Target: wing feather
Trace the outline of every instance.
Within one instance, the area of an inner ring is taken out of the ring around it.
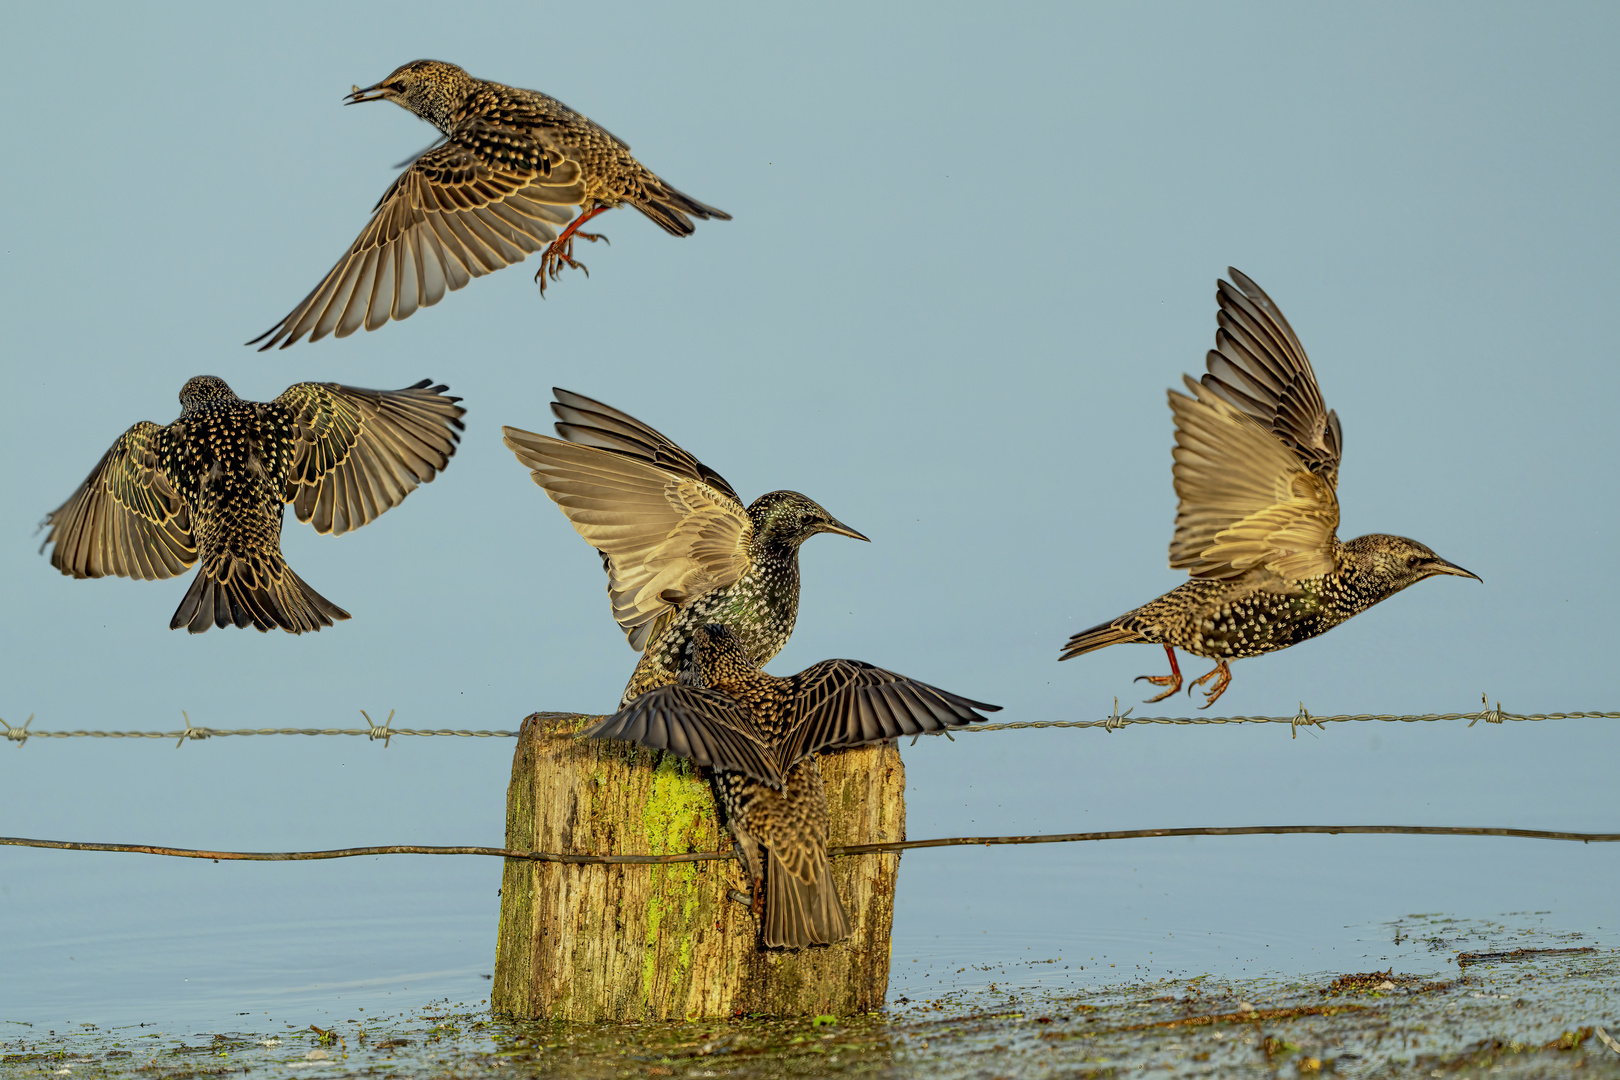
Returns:
[[[1342,433],[1336,413],[1326,408],[1313,369],[1300,341],[1278,307],[1258,285],[1234,268],[1227,269],[1232,282],[1218,281],[1217,347],[1207,354],[1204,384],[1294,450],[1309,469],[1335,488],[1342,451]]]
[[[288,388],[273,404],[291,411],[296,444],[284,499],[293,504],[298,520],[310,523],[320,532],[338,535],[364,525],[398,504],[421,483],[431,482],[454,454],[463,429],[461,399],[444,393],[447,387],[425,380],[396,391],[379,391],[325,383],[300,383]]]
[[[555,399],[551,409],[559,419],[555,426],[560,437],[568,442],[611,450],[706,484],[742,506],[742,499],[722,477],[661,433],[633,417],[601,402],[560,388],[552,388]]]
[[[736,701],[718,690],[680,685],[653,688],[583,733],[586,738],[623,740],[686,757],[698,765],[740,772],[780,790],[785,777],[770,750],[756,732]]]
[[[50,564],[66,575],[78,578],[95,578],[110,575],[157,581],[176,576],[196,562],[198,554],[188,507],[161,468],[163,428],[145,421],[133,425],[113,444],[77,491],[43,522],[50,530],[40,548],[54,543]]]
[[[1339,510],[1330,479],[1312,471],[1300,456],[1218,392],[1185,376],[1184,381],[1192,396],[1170,391],[1169,398],[1177,425],[1173,475],[1179,502],[1175,533],[1170,546],[1170,566],[1187,569],[1193,577],[1219,580],[1240,577],[1258,567],[1293,580],[1324,574],[1333,568]]]
[[[467,284],[471,279],[517,262],[556,238],[585,197],[577,164],[566,160],[558,148],[534,146],[529,165],[492,157],[487,151],[487,131],[475,124],[413,160],[383,195],[366,227],[324,279],[280,322],[248,344],[286,348],[307,334],[311,343],[330,334],[347,337],[362,326],[373,331],[391,319],[403,319]]]
[[[793,677],[796,714],[785,741],[781,765],[788,769],[808,756],[824,750],[858,745],[902,736],[936,732],[985,720],[979,711],[999,711],[999,706],[979,702],[857,660],[834,659],[815,664]]]
[[[584,539],[604,555],[613,614],[636,649],[644,646],[656,624],[667,620],[675,608],[709,592],[735,583],[747,569],[753,528],[747,512],[727,486],[722,490],[690,474],[619,451],[576,444],[506,426],[503,440]]]

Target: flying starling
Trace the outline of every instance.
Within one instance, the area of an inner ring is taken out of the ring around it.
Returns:
[[[83,579],[113,575],[149,580],[173,578],[200,560],[202,565],[169,624],[200,634],[211,626],[314,631],[351,617],[301,580],[284,561],[279,545],[284,503],[292,503],[299,521],[312,523],[318,532],[339,535],[367,524],[445,468],[459,441],[464,410],[429,379],[397,391],[378,391],[325,383],[296,383],[271,403],[243,401],[218,377],[192,377],[180,391],[181,417],[164,428],[143,420],[122,435],[70,499],[46,518],[52,565],[66,575]]]
[[[823,751],[959,727],[986,719],[977,712],[1000,710],[856,660],[825,660],[785,679],[759,672],[740,637],[724,625],[704,625],[693,631],[691,654],[678,684],[653,689],[584,733],[587,737],[619,739],[674,753],[713,769],[712,779],[724,817],[740,849],[753,890],[753,912],[761,919],[765,946],[795,948],[841,941],[850,931],[833,881],[827,851],[829,828],[828,806],[816,755]],[[761,864],[760,847],[767,849],[767,863]]]
[[[1317,636],[1422,579],[1441,573],[1481,580],[1413,540],[1376,533],[1340,543],[1335,536],[1340,514],[1335,491],[1343,442],[1339,419],[1325,408],[1313,369],[1300,342],[1275,303],[1248,277],[1229,267],[1232,283],[1218,281],[1218,333],[1201,382],[1183,376],[1192,397],[1171,390],[1169,399],[1176,423],[1173,479],[1180,506],[1169,551],[1171,568],[1188,569],[1192,579],[1160,598],[1070,638],[1061,661],[1117,643],[1160,643],[1169,657],[1170,675],[1139,678],[1166,689],[1148,702],[1163,700],[1183,686],[1174,647],[1218,662],[1192,685],[1212,683],[1202,709],[1216,702],[1231,681],[1229,661],[1275,651]]]
[[[601,402],[554,387],[558,439],[504,426],[504,441],[584,539],[601,552],[613,614],[641,658],[622,696],[621,706],[645,690],[675,682],[694,630],[708,623],[724,622],[738,634],[756,666],[765,664],[781,650],[793,631],[799,600],[798,546],[818,532],[868,540],[804,495],[791,491],[771,491],[747,506],[724,479],[653,428]]]
[[[600,212],[628,203],[676,237],[694,232],[693,218],[730,220],[729,214],[684,195],[639,163],[623,141],[549,95],[474,78],[455,64],[421,59],[399,68],[379,83],[349,93],[346,104],[388,99],[437,127],[443,138],[411,161],[378,202],[372,219],[325,279],[279,323],[247,344],[288,347],[306,333],[312,343],[332,333],[341,339],[363,326],[374,331],[390,319],[404,319],[478,277],[520,261],[544,246],[537,278],[543,295],[547,277],[555,281],[563,266],[586,269],[571,256],[575,237],[595,241],[600,236],[577,230]]]

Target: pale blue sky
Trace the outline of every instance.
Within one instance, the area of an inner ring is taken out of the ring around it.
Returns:
[[[1123,646],[1058,665],[1065,637],[1169,590],[1171,420],[1163,396],[1213,343],[1215,278],[1231,263],[1258,280],[1293,322],[1345,427],[1341,534],[1409,534],[1485,579],[1428,581],[1313,643],[1237,665],[1220,713],[1428,712],[1476,708],[1482,691],[1514,711],[1616,709],[1613,404],[1618,389],[1617,10],[1612,4],[804,5],[443,6],[356,2],[333,6],[19,7],[7,16],[4,205],[4,377],[13,403],[0,490],[0,717],[49,729],[206,726],[349,726],[397,709],[396,726],[510,728],[530,709],[610,709],[635,659],[609,616],[599,562],[499,442],[501,423],[546,430],[552,384],[604,399],[662,429],[750,497],[779,486],[803,490],[874,543],[820,537],[804,548],[800,628],[770,670],[786,674],[829,656],[859,657],[1006,706],[1005,720],[1093,719],[1144,696],[1131,678],[1163,668],[1159,649]],[[38,555],[34,530],[132,421],[174,419],[180,385],[204,372],[261,401],[307,378],[391,389],[430,375],[465,398],[467,435],[448,472],[367,529],[335,540],[288,520],[283,546],[294,569],[355,618],[316,636],[165,629],[186,582],[69,581]],[[1612,722],[1509,726],[1343,726],[1290,741],[1280,728],[1011,733],[908,747],[912,836],[1291,821],[1385,821],[1614,829]],[[613,246],[582,245],[592,276],[568,275],[540,301],[527,264],[484,278],[402,324],[264,355],[242,347],[303,297],[357,233],[400,161],[430,142],[433,130],[389,104],[342,108],[341,95],[423,55],[555,95],[622,137],[670,183],[735,215],[676,241],[629,209],[598,219]],[[273,849],[384,842],[499,843],[511,742],[258,739],[188,745],[57,742],[0,747],[0,834]],[[185,910],[188,925],[227,935],[263,907],[294,926],[343,906],[472,920],[471,964],[493,955],[494,864],[242,873],[114,857],[0,850],[0,906],[107,922]],[[1113,907],[1140,922],[1104,867],[1146,865],[1108,848],[907,858],[899,930],[1054,925],[1084,894],[1102,933]],[[1567,907],[1575,924],[1620,889],[1620,852],[1580,847],[1554,856],[1425,840],[1410,880],[1338,896],[1367,919],[1450,905]],[[1195,849],[1241,881],[1282,860],[1302,860],[1254,900],[1212,916],[1208,870],[1159,853],[1156,918],[1228,932],[1311,908],[1314,866],[1374,866],[1393,846],[1324,839]],[[1549,859],[1547,897],[1467,872],[1483,856]],[[137,964],[107,949],[105,994]]]

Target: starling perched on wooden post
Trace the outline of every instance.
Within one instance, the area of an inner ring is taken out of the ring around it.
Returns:
[[[306,334],[312,343],[332,333],[341,339],[363,326],[369,331],[431,305],[475,278],[520,261],[544,247],[537,279],[543,295],[547,276],[555,280],[563,265],[584,269],[571,255],[574,238],[600,239],[578,227],[605,210],[629,203],[675,237],[693,233],[692,218],[730,220],[729,214],[684,195],[639,163],[620,139],[549,95],[475,78],[453,63],[418,59],[368,88],[355,88],[345,104],[388,99],[436,127],[444,138],[412,160],[379,200],[370,222],[325,279],[279,323],[247,344],[288,347]]]
[[[180,391],[181,416],[165,428],[143,420],[120,437],[72,498],[46,518],[52,565],[73,578],[120,576],[154,581],[175,576],[200,560],[201,566],[170,624],[200,634],[212,626],[315,631],[351,616],[309,587],[286,565],[279,547],[284,502],[319,532],[338,535],[367,524],[445,468],[459,441],[464,410],[429,379],[397,391],[378,391],[325,383],[296,383],[271,403],[243,401],[215,376],[197,376]]]
[[[739,636],[721,624],[696,627],[680,684],[649,690],[584,734],[588,737],[626,740],[682,756],[713,769],[713,782],[726,823],[735,837],[753,888],[753,911],[761,918],[765,946],[793,948],[838,942],[849,933],[827,856],[828,808],[816,754],[907,735],[937,732],[986,719],[979,712],[999,709],[858,661],[838,659],[822,661],[789,678],[777,678],[759,671]]]
[[[504,442],[587,541],[602,553],[613,615],[642,656],[621,699],[621,705],[648,689],[675,682],[694,629],[709,623],[725,623],[737,634],[756,666],[765,664],[783,648],[795,625],[799,595],[798,547],[811,536],[825,532],[867,541],[805,495],[790,491],[767,492],[747,507],[724,479],[653,428],[601,402],[554,387],[553,411],[562,440],[503,426]]]
[[[1218,333],[1201,383],[1183,376],[1191,397],[1171,390],[1169,398],[1176,424],[1173,478],[1180,505],[1170,549],[1170,567],[1189,570],[1191,580],[1154,601],[1069,638],[1060,661],[1118,643],[1161,643],[1170,661],[1170,675],[1140,677],[1166,689],[1148,702],[1163,700],[1183,686],[1174,647],[1219,663],[1191,685],[1212,682],[1203,709],[1216,702],[1231,681],[1229,661],[1276,651],[1318,635],[1422,579],[1439,574],[1478,578],[1413,540],[1376,533],[1342,543],[1335,538],[1340,514],[1335,492],[1343,439],[1337,414],[1326,409],[1307,354],[1279,309],[1253,281],[1229,267],[1232,283],[1218,281]]]

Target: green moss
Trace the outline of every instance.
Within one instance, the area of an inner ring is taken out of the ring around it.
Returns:
[[[671,854],[695,850],[698,841],[706,836],[714,816],[713,800],[708,788],[685,760],[666,754],[654,769],[642,818],[643,832],[650,854]],[[700,904],[696,863],[678,863],[653,866],[641,984],[643,1002],[651,1002],[653,981],[658,969],[661,940],[673,932],[679,934],[672,959],[671,982],[678,982],[690,970],[692,950],[691,921]],[[665,930],[665,918],[678,918],[680,925]]]

